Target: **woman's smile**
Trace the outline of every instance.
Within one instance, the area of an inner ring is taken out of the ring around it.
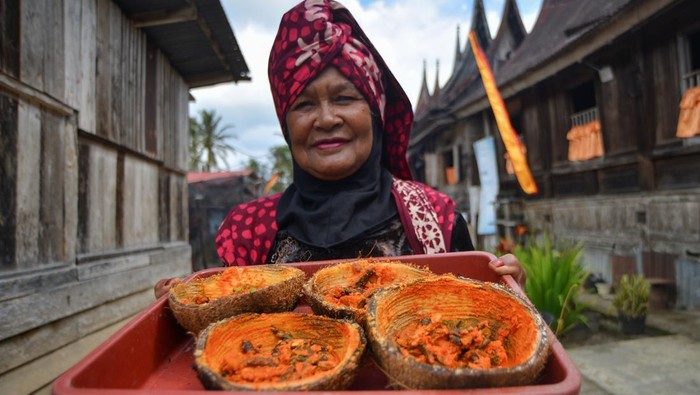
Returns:
[[[314,147],[322,151],[328,151],[332,150],[341,149],[349,142],[347,139],[341,138],[331,138],[327,139],[322,139],[311,145]]]

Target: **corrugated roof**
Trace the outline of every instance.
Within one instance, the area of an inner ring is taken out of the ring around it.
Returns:
[[[246,170],[234,171],[210,172],[189,172],[186,177],[188,184],[196,183],[206,181],[248,176],[253,173],[251,169],[244,169]]]
[[[644,22],[642,15],[651,15],[681,1],[674,0],[543,0],[537,20],[531,31],[513,53],[494,73],[498,85],[506,97],[524,86],[529,86],[566,67],[581,60],[586,53],[605,46],[614,38],[626,33],[632,27]],[[423,139],[441,130],[437,125],[442,116],[448,118],[442,124],[455,122],[456,114],[461,111],[460,116],[464,116],[464,111],[481,111],[480,106],[487,106],[486,97],[471,51],[465,50],[445,87],[440,90],[440,98],[432,98],[416,118],[410,143],[412,148],[418,147]],[[610,32],[598,34],[598,30],[614,26]],[[501,23],[511,23],[506,15]],[[489,47],[483,48],[488,54],[492,54]],[[514,6],[511,12],[518,12]],[[555,63],[554,67],[547,66]]]
[[[443,102],[447,103],[451,101],[464,89],[473,81],[473,74],[476,70],[476,65],[467,34],[467,39],[465,40],[464,49],[461,53],[460,60],[455,66],[452,74],[441,91],[443,97],[439,98],[432,103]],[[479,45],[485,52],[491,46],[492,40],[489,29],[483,1],[478,0],[473,3],[473,12],[470,30],[475,31]]]
[[[467,38],[466,46],[455,66],[455,70],[443,89],[434,92],[433,96],[427,95],[422,91],[417,105],[414,129],[421,132],[413,135],[411,141],[411,146],[419,144],[421,139],[439,128],[448,126],[455,121],[454,117],[448,116],[454,109],[453,103],[458,101],[464,96],[470,96],[470,92],[483,91],[470,43]],[[508,59],[498,59],[499,52],[513,52],[525,38],[526,34],[515,0],[506,0],[499,29],[495,38],[491,38],[482,1],[475,1],[472,22],[480,45],[487,55],[495,72],[498,71],[498,67]]]
[[[633,0],[544,0],[537,20],[531,31],[513,55],[510,61],[505,64],[497,77],[499,83],[508,81],[530,68],[544,62],[560,52],[568,45],[576,40],[602,22],[608,19]]]
[[[226,82],[250,81],[249,70],[229,22],[219,0],[113,0],[122,10],[146,35],[150,41],[164,53],[176,70],[180,73],[191,88]]]
[[[551,58],[561,54],[570,45],[575,42],[599,24],[609,19],[633,0],[543,0],[542,6],[535,24],[532,29],[512,55],[495,74],[497,84],[501,86],[517,78],[532,69],[547,62]],[[454,106],[458,108],[480,99],[485,96],[482,84],[476,84],[463,92]]]

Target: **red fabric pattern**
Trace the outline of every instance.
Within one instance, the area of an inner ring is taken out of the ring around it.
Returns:
[[[276,194],[234,207],[221,224],[216,237],[217,252],[225,266],[241,266],[265,264],[278,229],[275,218],[277,205],[281,194]],[[432,253],[450,251],[452,229],[454,220],[455,204],[448,196],[417,182],[395,180],[393,192],[402,222],[412,248],[417,253]],[[415,218],[424,218],[433,216],[437,222],[427,227],[423,226],[423,220],[416,221]],[[407,193],[398,191],[398,183],[413,192],[408,200],[403,196]],[[412,211],[431,212],[435,213],[416,217],[411,214]],[[436,239],[437,233],[442,238],[444,251],[435,248],[441,243]],[[427,202],[420,200],[427,197]],[[441,232],[435,232],[438,227]],[[422,210],[415,210],[420,206]]]
[[[409,241],[419,245],[412,247],[416,252],[430,254],[447,252],[450,250],[451,234],[453,225],[455,204],[448,196],[417,182],[411,182],[395,179],[394,184],[395,195],[401,200],[403,210],[399,210]],[[416,235],[408,234],[412,228]]]
[[[268,252],[272,246],[277,230],[276,215],[278,202],[281,194],[270,195],[251,202],[239,205],[232,209],[222,223],[219,229],[215,240],[218,254],[225,266],[241,266],[262,264],[266,261]]]

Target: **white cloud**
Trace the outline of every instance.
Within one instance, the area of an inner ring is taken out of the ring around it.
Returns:
[[[422,79],[424,59],[428,66],[428,81],[431,91],[434,85],[436,60],[440,60],[440,69],[439,73],[441,84],[445,82],[452,70],[456,41],[456,26],[463,21],[464,16],[445,13],[445,1],[408,0],[390,3],[376,2],[366,9],[355,12],[348,6],[353,12],[361,26],[380,53],[415,107]]]
[[[538,7],[536,8],[531,9],[527,12],[525,12],[521,11],[521,18],[523,22],[524,26],[528,32],[531,31],[537,18],[538,17],[540,8]]]
[[[464,49],[471,19],[472,4],[460,0],[340,0],[356,18],[401,84],[414,106],[418,97],[422,76],[424,59],[427,64],[427,76],[429,89],[433,91],[436,71],[436,59],[440,62],[439,77],[441,86],[445,83],[452,72],[456,42],[456,26],[460,25],[460,44]],[[299,0],[280,0],[246,1],[221,0],[251,73],[252,81],[195,89],[191,92],[197,101],[190,106],[190,114],[194,115],[201,109],[214,110],[223,118],[222,124],[229,124],[234,126],[230,132],[239,137],[230,143],[241,151],[260,159],[266,156],[270,147],[284,143],[275,113],[267,77],[267,64],[269,53],[281,17],[288,9],[297,4]],[[542,0],[519,0],[518,4],[525,26],[529,30],[534,22]],[[505,0],[485,0],[489,26],[495,36]],[[248,155],[236,154],[229,163],[231,168],[240,169],[248,160]]]

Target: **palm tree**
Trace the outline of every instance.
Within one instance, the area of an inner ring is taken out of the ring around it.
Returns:
[[[228,163],[226,157],[228,153],[235,152],[235,148],[227,142],[227,138],[235,138],[235,135],[224,133],[233,127],[229,125],[220,126],[221,116],[217,115],[215,110],[210,111],[203,109],[199,112],[200,122],[195,121],[190,123],[190,136],[197,135],[192,140],[197,143],[196,149],[191,146],[190,153],[197,157],[190,162],[201,166],[201,170],[208,172],[217,167],[221,159],[228,168]]]
[[[293,172],[293,163],[290,148],[286,145],[280,145],[270,148],[269,154],[272,160],[272,167],[271,172],[278,175],[278,179],[272,190],[276,192],[281,192],[291,183]]]
[[[189,144],[189,152],[190,156],[189,161],[189,171],[199,171],[202,167],[201,153],[200,130],[200,126],[195,117],[189,117],[189,135],[190,139]]]

